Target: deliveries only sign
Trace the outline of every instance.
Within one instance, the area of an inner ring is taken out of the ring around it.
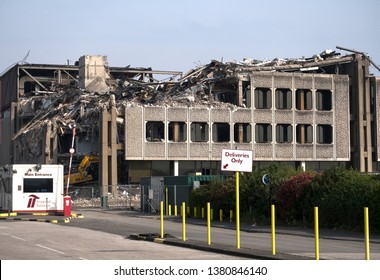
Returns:
[[[248,172],[252,172],[252,151],[236,150],[231,150],[223,149],[222,151],[222,155],[221,170],[224,171],[231,171]]]

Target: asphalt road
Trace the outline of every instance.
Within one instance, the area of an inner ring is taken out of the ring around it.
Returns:
[[[129,260],[138,260],[171,259],[175,260],[198,259],[231,259],[231,256],[224,255],[185,248],[181,248],[154,243],[128,239],[122,234],[116,234],[114,228],[112,233],[107,232],[95,226],[94,229],[88,229],[75,226],[71,227],[59,226],[58,224],[30,221],[12,221],[0,220],[0,259],[3,260]],[[109,226],[111,224],[101,223],[105,226]],[[75,224],[78,220],[70,224]],[[118,227],[121,231],[123,227]]]
[[[250,258],[254,258],[301,259],[315,259],[315,241],[313,229],[285,228],[276,228],[276,256],[272,256],[271,252],[272,248],[270,228],[254,227],[250,225],[241,225],[240,240],[241,248],[236,250],[236,224],[227,222],[221,223],[217,221],[211,221],[211,244],[208,245],[207,229],[205,220],[187,219],[186,228],[186,242],[182,241],[182,230],[181,217],[164,217],[164,233],[175,238],[165,238],[168,244],[184,247],[188,244],[201,250],[212,251],[234,255],[238,252],[249,252],[241,255]],[[66,224],[60,224],[66,227],[78,227],[120,235],[127,238],[133,235],[151,234],[157,236],[160,232],[160,215],[150,215],[137,212],[131,212],[120,210],[82,209],[75,212],[83,214],[84,219],[78,219]],[[319,251],[320,259],[349,260],[365,260],[365,249],[364,236],[360,233],[349,233],[320,230]],[[370,236],[370,256],[372,260],[380,260],[380,236]]]
[[[186,241],[182,241],[182,226],[180,217],[164,217],[164,239],[159,238],[160,226],[160,215],[152,215],[132,211],[93,208],[89,209],[79,209],[75,211],[81,218],[70,219],[68,223],[58,222],[57,224],[36,222],[25,218],[21,221],[13,220],[0,220],[0,259],[56,259],[60,260],[71,259],[114,260],[137,259],[144,260],[161,259],[190,259],[194,260],[205,259],[283,259],[287,260],[308,259],[315,259],[315,242],[313,231],[299,228],[276,228],[276,255],[271,254],[271,236],[270,229],[265,227],[255,227],[251,225],[242,225],[240,234],[241,248],[236,248],[236,229],[235,223],[212,221],[211,226],[210,244],[208,244],[206,221],[198,219],[187,219],[186,228]],[[320,230],[320,259],[347,260],[363,260],[365,256],[365,248],[364,239],[361,233],[350,233],[326,231]],[[370,255],[372,260],[380,260],[380,236],[370,236]]]

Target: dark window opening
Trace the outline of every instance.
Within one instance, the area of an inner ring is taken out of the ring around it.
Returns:
[[[226,103],[237,104],[237,91],[235,90],[231,90],[225,89],[227,90],[215,92],[214,95],[215,100],[218,101]]]
[[[313,142],[313,130],[312,125],[308,124],[298,124],[296,127],[296,140],[298,144],[302,144],[311,143]]]
[[[178,142],[185,142],[187,139],[187,126],[185,122],[170,122],[169,125],[168,129],[169,137],[169,141]]]
[[[53,178],[24,178],[23,183],[24,190],[22,191],[25,193],[52,193],[53,191]]]
[[[296,92],[296,109],[299,110],[311,110],[312,108],[312,94],[311,90],[307,89],[297,89]]]
[[[243,101],[242,99],[243,106],[247,107],[245,108],[250,108],[252,107],[251,92],[251,86],[249,81],[243,81],[242,85],[243,89]]]
[[[234,126],[234,142],[239,143],[250,143],[252,139],[251,136],[251,125],[247,123],[236,123]]]
[[[160,142],[164,141],[165,137],[164,130],[164,122],[150,121],[146,123],[146,140],[150,142]]]
[[[279,109],[291,109],[292,107],[292,91],[289,89],[283,89],[279,88],[281,89],[276,89],[275,93],[276,97],[276,108]]]
[[[230,125],[227,123],[214,123],[212,128],[213,130],[213,141],[216,142],[229,142],[230,140]]]
[[[256,88],[254,92],[255,98],[255,108],[260,109],[268,109],[272,108],[272,91],[268,88]]]
[[[193,122],[191,125],[191,141],[194,142],[208,142],[209,140],[209,128],[208,123],[204,122]]]
[[[257,124],[255,127],[255,141],[258,143],[268,143],[272,142],[272,126],[269,124]]]
[[[58,148],[58,153],[69,153],[72,143],[72,134],[64,134],[58,136],[58,145],[57,150]]]
[[[320,144],[331,144],[333,141],[333,130],[331,125],[317,125],[317,143]]]
[[[287,124],[279,124],[277,125],[276,126],[276,142],[279,143],[290,143],[293,141],[292,126],[293,125]]]
[[[330,90],[317,90],[316,93],[316,99],[317,105],[316,103],[317,110],[319,110],[328,111],[332,109],[332,94]]]

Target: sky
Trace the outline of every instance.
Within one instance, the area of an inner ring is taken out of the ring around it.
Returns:
[[[142,1],[118,0],[67,0],[63,1],[45,0],[0,0],[0,73],[16,63],[21,62],[43,64],[73,64],[83,55],[106,55],[110,66],[119,67],[151,67],[155,70],[181,71],[185,73],[202,65],[208,64],[214,59],[222,62],[241,61],[245,58],[268,60],[279,58],[293,58],[310,57],[327,49],[336,50],[345,55],[351,52],[337,50],[338,46],[366,53],[376,64],[380,66],[380,0],[321,0],[317,1],[295,0],[193,0],[189,1],[173,0],[146,0]],[[375,68],[371,67],[371,73],[380,76]]]

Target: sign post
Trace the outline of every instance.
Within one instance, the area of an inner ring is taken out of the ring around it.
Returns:
[[[231,150],[223,149],[222,152],[221,171],[235,171],[236,185],[236,245],[237,249],[240,249],[240,209],[239,186],[239,172],[252,172],[252,151],[235,150]]]

